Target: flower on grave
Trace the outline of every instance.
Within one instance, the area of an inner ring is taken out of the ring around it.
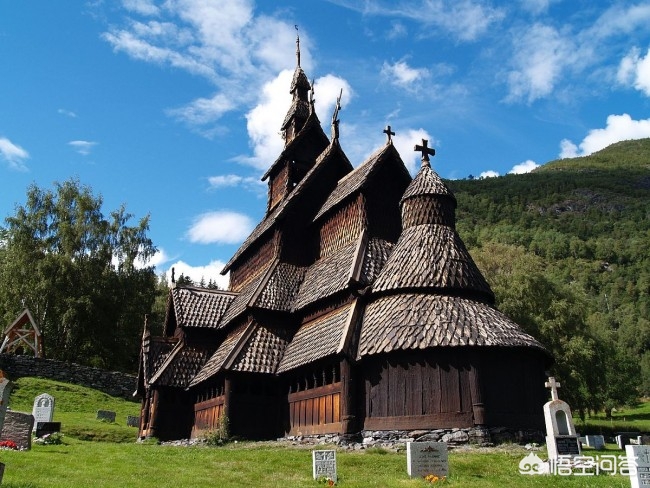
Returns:
[[[14,450],[18,450],[18,446],[17,445],[14,441],[10,440],[3,440],[5,441],[0,441],[0,449]]]
[[[57,432],[49,434],[45,434],[44,436],[35,438],[34,441],[35,443],[45,445],[57,445],[62,443],[63,434]]]
[[[438,476],[434,474],[429,474],[424,477],[425,481],[432,484],[437,483],[445,483],[446,481],[446,477],[444,476]]]
[[[323,476],[323,477],[318,478],[317,481],[320,483],[325,484],[328,486],[334,486],[337,484],[336,483],[332,478]]]

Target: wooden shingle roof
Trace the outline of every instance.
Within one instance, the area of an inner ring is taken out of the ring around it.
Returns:
[[[253,306],[269,310],[286,311],[291,311],[297,298],[300,286],[306,274],[307,268],[280,262],[277,264],[252,303]]]
[[[359,190],[364,186],[375,169],[385,161],[392,158],[401,161],[399,154],[392,144],[387,144],[374,153],[351,173],[347,175],[339,181],[336,188],[331,194],[313,219],[315,221]],[[402,163],[405,172],[409,174]]]
[[[455,197],[453,193],[442,180],[436,172],[431,168],[429,164],[424,164],[418,172],[418,173],[411,183],[407,188],[402,197],[402,202],[407,199],[415,196],[432,195],[444,196],[449,198],[456,202]]]
[[[233,321],[250,307],[257,296],[263,288],[264,283],[268,280],[277,265],[277,260],[275,260],[262,272],[255,278],[250,281],[239,293],[226,311],[220,323],[219,328],[223,328]]]
[[[439,347],[484,346],[517,347],[530,347],[545,351],[544,347],[530,335],[522,331],[520,327],[506,316],[485,303],[460,297],[424,294],[402,294],[382,297],[367,305],[362,321],[357,358],[383,353]]]
[[[302,325],[288,345],[278,369],[278,373],[288,371],[331,356],[341,352],[347,334],[352,327],[350,323],[354,306],[354,301]]]
[[[289,195],[276,206],[256,227],[232,257],[222,271],[224,275],[237,260],[248,248],[268,231],[273,228],[295,204],[298,204],[299,197],[312,183],[316,178],[319,173],[321,168],[327,164],[327,162],[335,157],[340,158],[348,167],[351,172],[352,166],[337,141],[333,141],[318,157],[313,166],[300,181]],[[299,132],[299,136],[307,129],[307,125]],[[292,141],[291,145],[295,144],[298,137]]]
[[[217,328],[220,321],[229,306],[237,295],[233,293],[224,291],[194,287],[175,286],[171,290],[171,295],[176,317],[177,325],[183,327]]]
[[[444,290],[444,292],[454,294],[477,295],[490,302],[494,301],[493,293],[455,230],[447,226],[426,224],[414,226],[404,229],[387,262],[372,286],[373,293],[415,288]]]
[[[285,329],[267,328],[257,323],[254,330],[241,349],[230,368],[233,371],[274,374],[276,372],[290,339],[291,333]]]
[[[160,386],[170,386],[184,388],[188,386],[190,382],[201,369],[209,357],[209,353],[205,348],[193,346],[179,342],[174,348],[154,376],[150,379],[150,384],[154,384]]]

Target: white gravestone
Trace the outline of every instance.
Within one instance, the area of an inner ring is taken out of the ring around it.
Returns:
[[[32,414],[34,417],[34,430],[36,430],[39,422],[52,422],[55,403],[54,397],[46,393],[44,393],[37,396],[34,401]]]
[[[631,488],[650,487],[650,446],[643,446],[627,445],[625,448],[627,458],[629,466],[636,466],[636,469],[630,469],[629,476],[630,474]]]
[[[313,479],[325,478],[329,478],[336,483],[337,479],[336,452],[335,450],[312,450],[313,470]]]
[[[4,422],[9,401],[10,394],[14,384],[3,376],[0,376],[0,431],[1,433]]]
[[[549,460],[557,460],[559,456],[581,456],[581,446],[574,425],[570,408],[568,404],[558,398],[557,388],[561,385],[551,376],[545,386],[551,389],[551,393],[552,399],[543,406],[546,429],[546,441]]]
[[[448,448],[446,443],[442,442],[407,442],[407,472],[410,477],[424,477],[428,475],[443,476],[448,476],[449,469],[448,466]]]

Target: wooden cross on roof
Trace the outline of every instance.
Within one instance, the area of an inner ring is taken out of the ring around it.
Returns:
[[[339,138],[339,122],[338,115],[341,108],[341,103],[340,105],[342,94],[342,87],[340,93],[336,101],[335,109],[332,116],[332,120],[331,124],[332,132],[331,136],[332,140]]]
[[[549,381],[545,382],[545,387],[551,389],[551,393],[552,401],[558,400],[559,399],[557,390],[561,385],[560,383],[556,381],[554,377],[549,377]]]
[[[389,125],[387,125],[385,129],[383,131],[387,136],[387,143],[391,144],[392,142],[392,136],[396,135],[394,134],[396,133],[391,130],[391,126]]]
[[[435,154],[435,149],[428,147],[428,140],[422,138],[422,145],[415,145],[414,151],[422,151],[422,156],[421,160],[422,162],[422,166],[430,166],[430,162],[429,155],[434,156]]]

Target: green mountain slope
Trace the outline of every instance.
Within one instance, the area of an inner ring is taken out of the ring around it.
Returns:
[[[650,394],[650,139],[618,142],[590,156],[550,162],[531,173],[478,180],[456,180],[447,182],[458,199],[457,229],[495,290],[500,308],[512,313],[532,332],[551,342],[557,337],[562,337],[561,322],[571,315],[569,327],[579,325],[580,334],[597,345],[590,357],[583,358],[585,368],[592,368],[602,356],[615,358],[615,365],[631,360],[642,373],[639,378],[635,372],[617,372],[608,380],[616,382],[619,376],[634,377],[641,394]],[[536,277],[557,293],[546,305],[547,309],[555,307],[565,298],[568,308],[565,314],[556,311],[552,317],[542,304],[524,314],[524,309],[544,295],[540,289],[514,290],[516,284]],[[571,353],[564,344],[552,345],[560,369],[568,368],[563,374],[583,378],[575,384],[577,388],[593,388],[597,386],[584,383],[587,372],[581,371],[579,364],[562,364]],[[577,334],[575,330],[564,338],[569,342]],[[517,306],[513,305],[517,293],[521,293]],[[590,348],[585,344],[579,352]],[[542,315],[548,323],[543,324]]]

